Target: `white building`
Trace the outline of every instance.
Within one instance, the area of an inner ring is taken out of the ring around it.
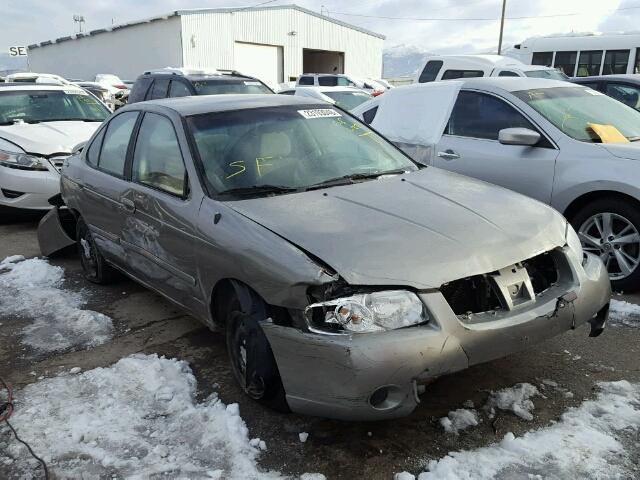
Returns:
[[[384,36],[294,5],[239,8],[180,10],[161,16],[31,45],[28,51],[32,71],[60,74],[66,78],[91,79],[98,73],[114,73],[125,79],[133,79],[146,70],[168,66],[238,70],[242,73],[255,76],[272,85],[293,79],[302,73],[346,73],[354,76],[380,78],[382,71],[382,53]]]

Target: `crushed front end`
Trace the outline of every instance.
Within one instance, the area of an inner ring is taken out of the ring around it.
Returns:
[[[607,272],[599,257],[582,253],[580,249],[566,246],[548,251],[496,271],[448,282],[438,289],[415,291],[394,289],[374,290],[344,285],[326,289],[323,297],[317,293],[309,308],[298,315],[303,328],[289,328],[267,322],[263,327],[273,349],[291,409],[300,413],[349,420],[371,420],[393,418],[407,415],[415,408],[425,384],[440,376],[517,352],[588,322],[593,336],[601,333],[607,318],[611,290]]]

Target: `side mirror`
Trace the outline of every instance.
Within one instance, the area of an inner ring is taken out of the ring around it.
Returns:
[[[527,128],[507,128],[499,131],[499,135],[498,139],[501,144],[508,145],[533,146],[540,142],[541,136],[539,133]]]
[[[88,142],[84,141],[74,146],[71,153],[74,155],[79,153],[82,152]]]

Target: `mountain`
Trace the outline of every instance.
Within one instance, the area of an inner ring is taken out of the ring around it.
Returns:
[[[383,78],[408,77],[413,76],[423,67],[425,58],[432,53],[413,45],[400,44],[383,50]]]

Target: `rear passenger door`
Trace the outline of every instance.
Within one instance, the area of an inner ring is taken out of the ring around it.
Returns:
[[[184,157],[189,153],[182,150],[175,127],[170,118],[158,113],[146,112],[140,124],[132,156],[130,199],[135,207],[134,214],[127,217],[123,230],[123,243],[130,259],[128,265],[139,279],[189,309],[198,310],[197,278],[194,245],[194,234],[200,199],[192,199]]]
[[[104,257],[116,264],[121,265],[124,257],[124,252],[121,245],[121,230],[126,217],[132,212],[133,204],[126,196],[129,184],[126,178],[126,161],[130,150],[132,133],[139,117],[139,111],[128,111],[115,115],[101,130],[88,147],[85,159],[87,163],[93,170],[87,172],[83,181],[83,203],[79,206],[82,217],[87,224]]]
[[[436,148],[434,166],[460,173],[506,187],[547,203],[551,200],[554,171],[558,151],[539,128],[532,124],[521,112],[501,98],[490,94],[472,91],[460,91],[444,133]],[[503,145],[498,140],[498,134],[501,129],[521,126],[541,133],[541,141],[535,146]]]

